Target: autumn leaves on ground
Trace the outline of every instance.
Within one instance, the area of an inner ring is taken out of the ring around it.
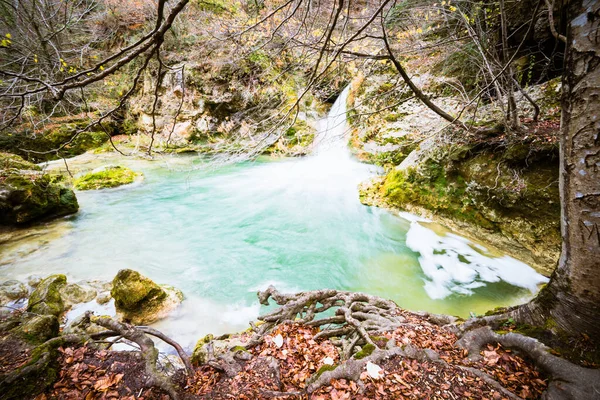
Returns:
[[[367,362],[359,380],[335,379],[308,395],[305,390],[308,384],[325,371],[332,370],[343,362],[336,347],[329,339],[314,339],[320,329],[296,324],[281,324],[265,336],[263,343],[247,350],[238,349],[235,357],[242,367],[236,375],[229,377],[226,373],[208,365],[195,365],[195,375],[187,376],[181,369],[171,377],[181,398],[224,399],[292,398],[331,399],[362,399],[421,398],[444,399],[477,398],[499,399],[510,398],[538,399],[547,385],[545,378],[533,365],[515,353],[496,344],[490,344],[481,351],[482,359],[476,362],[469,361],[466,351],[455,346],[457,337],[450,329],[435,325],[422,316],[398,309],[397,313],[407,319],[406,324],[392,331],[382,332],[371,337],[383,349],[391,340],[399,345],[432,350],[440,356],[438,361],[417,356],[415,358],[395,356],[377,363]],[[36,399],[168,399],[168,394],[147,385],[144,363],[138,352],[109,351],[90,342],[81,346],[59,348],[60,373],[57,382]],[[493,378],[509,392],[504,392],[470,372],[467,368],[474,368]],[[368,345],[352,357],[356,359],[368,356]],[[250,334],[243,334],[238,340],[250,340]]]

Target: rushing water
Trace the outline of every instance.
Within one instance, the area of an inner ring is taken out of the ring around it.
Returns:
[[[219,333],[243,329],[260,311],[255,292],[272,284],[284,291],[332,288],[367,292],[390,298],[405,308],[466,316],[471,312],[479,313],[497,306],[514,304],[526,300],[545,279],[527,266],[509,257],[490,253],[484,248],[432,224],[407,215],[397,216],[380,209],[363,206],[358,200],[357,185],[374,174],[373,167],[356,162],[346,149],[345,92],[333,107],[328,118],[322,121],[314,155],[302,158],[237,164],[214,169],[191,168],[197,158],[178,158],[163,162],[127,161],[133,168],[144,171],[145,179],[142,183],[118,189],[77,193],[82,209],[77,215],[36,229],[27,237],[4,245],[0,252],[0,280],[12,278],[23,279],[31,274],[66,273],[72,283],[83,279],[111,279],[120,268],[133,268],[158,282],[176,286],[184,292],[186,300],[172,316],[156,325],[187,345],[208,332]]]

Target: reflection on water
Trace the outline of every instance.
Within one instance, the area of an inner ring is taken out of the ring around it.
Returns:
[[[494,307],[514,304],[526,300],[545,278],[523,264],[508,257],[494,257],[457,236],[433,231],[424,223],[393,215],[383,210],[364,206],[359,202],[356,186],[374,173],[373,168],[353,160],[345,147],[344,95],[330,113],[343,116],[324,120],[319,150],[315,155],[299,159],[249,162],[210,170],[190,168],[197,158],[174,158],[152,163],[133,159],[123,163],[145,174],[145,181],[138,185],[109,190],[78,193],[81,210],[76,216],[35,228],[18,240],[3,243],[0,252],[0,279],[24,278],[31,274],[67,273],[71,281],[86,279],[112,279],[120,268],[132,268],[158,282],[179,287],[187,297],[184,303],[170,318],[156,325],[188,346],[208,332],[221,333],[243,329],[260,311],[255,292],[272,284],[285,291],[332,288],[367,292],[390,298],[405,308],[467,316],[471,312],[480,313]]]

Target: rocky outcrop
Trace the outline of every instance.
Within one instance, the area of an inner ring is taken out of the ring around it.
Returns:
[[[75,194],[72,190],[54,182],[48,175],[43,174],[38,166],[28,162],[17,156],[0,152],[0,225],[14,225],[27,223],[39,219],[66,215],[77,212],[79,207]]]
[[[558,144],[560,83],[557,79],[526,88],[528,93],[539,105],[543,119],[537,122],[524,118],[533,114],[531,106],[522,95],[517,94],[518,108],[524,114],[522,132],[507,132],[501,122],[502,117],[494,105],[482,102],[476,109],[481,119],[466,122],[475,125],[470,132],[451,126],[413,97],[405,84],[392,84],[395,78],[384,67],[373,65],[373,75],[354,79],[348,100],[350,125],[353,129],[352,146],[361,159],[375,163],[386,169],[387,175],[361,187],[361,201],[366,204],[406,210],[428,217],[473,239],[480,240],[535,267],[539,272],[550,275],[556,265],[560,250],[560,202],[558,192]],[[450,77],[421,71],[417,68],[413,80],[435,98],[435,102],[447,112],[459,113],[461,101],[440,88]],[[463,115],[476,112],[467,108]]]
[[[119,271],[113,282],[113,287],[111,291],[111,295],[114,299],[118,317],[122,320],[137,325],[143,325],[151,323],[165,317],[168,313],[181,303],[183,299],[183,294],[179,290],[169,286],[157,284],[148,278],[133,270],[127,269]]]

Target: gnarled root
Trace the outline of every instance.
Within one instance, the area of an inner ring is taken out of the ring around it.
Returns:
[[[169,378],[161,373],[157,368],[157,364],[159,353],[151,339],[145,333],[156,335],[161,333],[150,328],[141,329],[125,323],[121,323],[109,317],[104,316],[98,317],[93,316],[89,313],[90,321],[111,331],[116,336],[120,336],[138,345],[145,361],[145,368],[148,375],[147,385],[158,387],[167,392],[172,399],[178,400],[179,397]],[[184,360],[187,368],[190,365],[189,360]]]
[[[468,351],[470,359],[475,360],[481,357],[479,353],[483,346],[489,343],[499,343],[505,347],[519,350],[530,357],[534,363],[550,375],[550,383],[543,397],[548,400],[561,399],[600,399],[600,370],[584,368],[549,353],[549,348],[534,338],[515,333],[499,334],[493,332],[491,328],[487,326],[467,331],[456,344]]]
[[[394,302],[372,295],[330,289],[302,292],[294,294],[282,294],[272,286],[257,294],[262,305],[268,305],[270,297],[281,307],[269,314],[259,317],[264,324],[253,327],[254,334],[250,342],[246,347],[250,348],[262,342],[263,338],[275,325],[286,322],[294,322],[314,327],[320,327],[321,331],[315,338],[324,338],[339,337],[343,339],[337,342],[344,348],[343,354],[347,359],[352,355],[357,345],[370,344],[377,347],[370,337],[369,333],[393,330],[405,323],[405,318],[398,314],[398,307]],[[318,318],[318,314],[333,308],[337,309],[335,315],[330,317]]]

